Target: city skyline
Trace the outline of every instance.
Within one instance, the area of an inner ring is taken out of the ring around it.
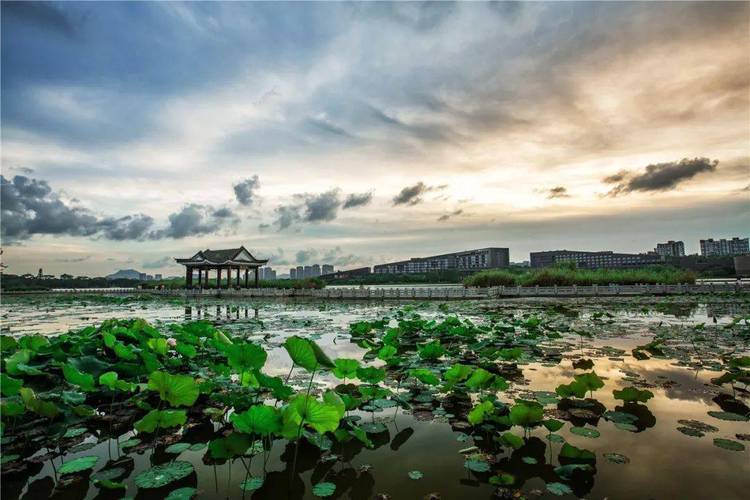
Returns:
[[[180,275],[173,258],[196,248],[229,248],[245,244],[279,270],[323,261],[344,269],[499,245],[510,249],[510,261],[527,261],[530,252],[568,248],[638,253],[653,250],[657,242],[684,240],[686,254],[699,253],[700,239],[747,237],[750,217],[750,67],[746,47],[750,8],[746,3],[574,4],[300,4],[293,11],[273,4],[96,3],[2,3],[2,244],[7,273],[104,274],[132,266],[150,274]]]

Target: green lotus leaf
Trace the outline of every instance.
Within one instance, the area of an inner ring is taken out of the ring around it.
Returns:
[[[270,390],[275,398],[282,401],[287,399],[294,394],[294,390],[289,386],[285,385],[283,380],[279,377],[274,377],[268,376],[258,371],[253,373],[258,382],[259,386]]]
[[[586,464],[572,463],[574,464],[570,464],[559,466],[554,468],[554,472],[561,478],[567,481],[571,480],[574,472],[577,470],[585,471],[589,471],[593,469],[592,465]]]
[[[97,480],[93,483],[98,487],[103,488],[109,490],[126,489],[126,485],[124,483],[110,480],[111,479],[105,479],[101,480]]]
[[[4,397],[8,397],[13,396],[18,394],[19,390],[23,386],[23,381],[13,378],[9,376],[5,373],[0,373],[0,391]]]
[[[118,373],[113,371],[108,371],[110,372],[106,372],[99,376],[99,384],[104,386],[110,389],[110,390],[114,390],[119,377]]]
[[[315,342],[296,336],[290,336],[283,344],[293,362],[309,371],[316,371],[319,367],[332,368],[336,366]]]
[[[334,368],[332,372],[334,376],[340,379],[355,378],[357,369],[360,367],[360,362],[355,359],[338,358],[334,362]]]
[[[236,430],[249,434],[258,434],[263,435],[275,433],[281,431],[282,422],[280,413],[276,408],[265,405],[255,405],[246,411],[241,413],[233,413],[230,419]]]
[[[385,345],[379,350],[377,354],[377,358],[386,361],[392,358],[396,355],[398,350],[395,346],[389,345]]]
[[[356,372],[359,379],[365,383],[376,384],[384,380],[386,373],[384,369],[369,366],[367,367],[359,367]]]
[[[97,456],[84,456],[70,461],[65,463],[58,469],[58,473],[63,474],[67,474],[79,472],[93,468],[95,466],[99,459]]]
[[[267,354],[263,348],[257,345],[250,343],[243,343],[241,344],[235,344],[228,346],[225,351],[230,366],[238,372],[261,369],[265,363],[267,358]]]
[[[613,394],[615,399],[623,400],[625,402],[641,402],[645,403],[655,395],[652,392],[647,390],[640,390],[634,387],[627,387],[621,390],[613,390]]]
[[[469,423],[473,425],[477,425],[483,422],[487,416],[493,413],[495,409],[494,405],[492,401],[484,401],[473,408],[468,414],[467,419]]]
[[[162,487],[173,482],[184,478],[190,475],[194,470],[193,466],[190,462],[184,461],[174,461],[166,464],[156,466],[141,473],[135,477],[135,484],[140,488],[149,489]]]
[[[444,373],[444,379],[451,384],[461,382],[469,378],[474,370],[474,368],[470,366],[457,363],[451,366],[451,368]]]
[[[571,494],[573,493],[572,489],[568,486],[562,483],[556,482],[546,483],[546,489],[551,493],[557,496],[561,496]]]
[[[734,451],[745,451],[745,445],[737,441],[721,438],[714,438],[713,443],[716,446],[727,450]]]
[[[465,468],[474,472],[481,473],[489,472],[491,468],[490,464],[486,460],[474,458],[470,458],[464,461],[464,466]]]
[[[63,373],[65,378],[68,382],[81,388],[82,391],[90,392],[95,389],[95,384],[94,377],[90,374],[81,372],[71,364],[67,363],[63,365]]]
[[[542,424],[547,430],[551,432],[555,432],[562,428],[564,424],[564,422],[554,419],[547,419],[542,422]]]
[[[416,378],[422,382],[428,385],[436,385],[440,383],[440,380],[432,370],[424,368],[417,368],[409,371],[409,376]]]
[[[248,491],[253,491],[259,489],[263,486],[264,480],[262,477],[251,477],[241,483],[240,486],[243,490]]]
[[[191,445],[190,443],[180,442],[171,445],[165,448],[165,453],[175,454],[179,454],[189,449]]]
[[[599,431],[595,429],[586,427],[571,427],[570,432],[577,435],[590,438],[597,438],[601,435]]]
[[[516,480],[514,476],[508,473],[503,473],[490,477],[489,482],[490,484],[500,486],[506,486],[513,485]]]
[[[51,419],[57,416],[60,412],[59,408],[52,402],[43,400],[38,398],[32,389],[24,387],[19,389],[19,393],[27,409],[45,417]]]
[[[148,347],[155,353],[164,356],[166,356],[169,351],[169,346],[166,338],[154,338],[148,340],[147,343]]]
[[[11,417],[18,416],[24,414],[27,409],[25,405],[21,403],[17,400],[13,400],[5,399],[0,404],[0,414],[4,417]]]
[[[587,449],[583,449],[573,446],[568,443],[564,443],[561,449],[560,453],[560,457],[568,458],[572,460],[581,460],[586,461],[595,460],[595,454]]]
[[[495,375],[482,368],[476,368],[473,372],[469,378],[465,382],[465,386],[473,390],[479,390],[488,387],[494,383],[495,379]]]
[[[115,354],[118,358],[123,359],[127,361],[135,361],[138,357],[134,351],[131,347],[119,341],[114,344],[112,348]]]
[[[189,500],[197,495],[197,489],[192,487],[182,487],[184,488],[179,488],[170,492],[164,500]]]
[[[134,422],[134,428],[140,432],[152,432],[158,428],[166,428],[183,425],[187,422],[186,410],[152,410],[139,421]]]
[[[63,438],[71,438],[79,436],[87,432],[87,429],[84,427],[79,427],[77,428],[73,428],[67,429],[65,433],[63,434]]]
[[[131,448],[136,446],[140,444],[141,440],[136,438],[132,438],[127,440],[120,443],[119,442],[119,447],[123,449]]]
[[[334,404],[319,401],[312,396],[308,396],[303,394],[292,399],[282,413],[284,427],[283,432],[286,438],[295,438],[300,424],[308,425],[320,433],[329,432],[333,432],[338,428],[341,414],[340,407]],[[289,431],[294,431],[291,435]]]
[[[9,374],[15,376],[19,376],[25,373],[17,367],[20,365],[25,365],[32,359],[32,351],[27,349],[20,349],[9,357],[5,359],[5,370]]]
[[[748,421],[748,417],[735,413],[731,412],[721,411],[707,411],[708,415],[721,420],[732,421]]]
[[[235,432],[226,437],[212,440],[208,446],[211,457],[215,459],[224,460],[244,455],[253,441],[249,435],[239,432]]]
[[[519,425],[525,427],[530,427],[542,422],[543,420],[544,411],[542,405],[534,401],[519,400],[510,410],[510,420],[513,425]]]
[[[199,388],[193,377],[186,375],[174,375],[161,371],[151,373],[148,383],[148,388],[155,391],[158,391],[161,399],[168,402],[173,406],[193,406],[199,395]]]
[[[516,435],[511,432],[505,432],[500,436],[499,440],[504,444],[510,446],[515,449],[521,448],[524,444],[524,439]]]
[[[439,358],[445,354],[445,351],[441,344],[439,340],[435,340],[422,345],[417,347],[419,356],[423,359],[430,360],[435,360]]]
[[[322,482],[314,485],[312,492],[315,496],[320,497],[328,497],[334,494],[336,487],[335,483],[327,482]]]
[[[424,476],[422,472],[418,470],[413,470],[408,472],[408,477],[413,480],[418,480],[422,478]]]

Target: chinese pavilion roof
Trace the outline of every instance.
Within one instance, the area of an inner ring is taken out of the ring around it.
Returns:
[[[212,250],[208,249],[197,253],[189,258],[180,258],[174,259],[179,263],[185,265],[193,264],[198,265],[262,265],[267,263],[269,259],[256,259],[243,245],[242,247],[230,249]]]

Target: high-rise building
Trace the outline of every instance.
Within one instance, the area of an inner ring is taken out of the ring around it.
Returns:
[[[303,274],[304,278],[308,278],[312,277],[312,267],[308,265],[309,266],[304,266],[303,270]]]
[[[661,256],[684,256],[685,254],[684,241],[674,241],[670,240],[666,243],[658,243],[655,250],[656,253]]]
[[[334,272],[334,266],[329,264],[323,264],[321,268],[321,274],[323,275],[330,274]]]
[[[296,269],[296,279],[302,279],[305,277],[304,270],[303,266],[297,266]]]
[[[290,272],[289,273],[290,279],[297,279],[297,273],[296,268],[290,268]]]
[[[319,277],[321,274],[321,268],[319,264],[313,264],[311,267],[311,277]]]
[[[704,240],[700,240],[701,255],[706,256],[727,256],[742,255],[750,253],[749,238],[741,238],[735,237],[730,240],[728,239],[723,239],[715,240],[711,238]]]
[[[164,275],[161,274],[155,274],[154,277],[155,280],[162,280],[162,276]]]
[[[663,258],[654,252],[638,254],[615,253],[611,251],[599,251],[595,252],[583,251],[556,250],[552,251],[530,252],[530,266],[533,268],[541,268],[560,263],[574,263],[576,267],[592,269],[603,268],[616,268],[633,267],[661,263]]]
[[[377,265],[372,269],[375,274],[391,274],[437,272],[449,270],[476,270],[509,267],[509,248],[484,248],[428,257],[414,258],[409,260]]]

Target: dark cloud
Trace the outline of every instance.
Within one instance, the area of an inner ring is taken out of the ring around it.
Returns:
[[[463,213],[463,209],[458,209],[448,214],[445,214],[441,216],[437,219],[438,222],[442,222],[447,221],[450,217],[460,215]]]
[[[346,198],[342,207],[344,209],[352,208],[360,206],[368,205],[372,200],[372,192],[366,192],[368,193],[355,194],[357,193],[349,194]]]
[[[212,207],[196,204],[189,204],[184,207],[178,212],[170,214],[168,218],[169,223],[167,227],[156,231],[152,231],[149,235],[149,239],[157,239],[170,238],[179,239],[192,236],[198,236],[217,232],[231,225],[236,224],[237,219],[233,217],[217,216],[217,212],[223,214],[222,209],[217,210]]]
[[[307,193],[294,195],[294,203],[287,205],[280,205],[274,209],[276,217],[273,223],[281,230],[299,222],[320,222],[331,221],[335,219],[342,204],[340,189],[335,188],[326,192],[315,194],[311,194]]]
[[[236,199],[242,206],[251,206],[256,198],[256,193],[255,193],[260,186],[258,175],[252,177],[244,180],[234,185],[233,187]]]
[[[70,263],[78,263],[83,262],[88,260],[92,257],[90,256],[80,256],[82,257],[61,258],[55,259],[54,258],[55,262]]]
[[[340,194],[340,189],[333,189],[329,191],[315,195],[306,195],[304,203],[304,220],[309,222],[328,221],[335,220],[338,209],[341,205]]]
[[[53,32],[57,32],[69,37],[73,35],[75,30],[74,24],[71,21],[57,6],[50,2],[3,2],[2,7],[2,15],[17,19],[20,21],[35,25]]]
[[[174,259],[168,256],[166,256],[161,258],[154,261],[149,261],[143,262],[142,267],[148,269],[157,269],[161,268],[166,267],[175,263]]]
[[[648,165],[644,173],[636,174],[629,172],[623,172],[605,179],[611,182],[620,182],[607,193],[608,196],[617,196],[635,191],[650,192],[671,190],[684,181],[688,180],[703,172],[712,172],[716,170],[719,161],[702,157],[691,159],[686,158],[676,162],[668,162]],[[611,179],[620,176],[620,181],[611,181]]]
[[[627,171],[624,170],[614,174],[606,177],[601,181],[608,184],[612,184],[621,182],[628,175]]]
[[[234,213],[231,209],[226,207],[221,207],[223,208],[215,209],[212,213],[213,216],[219,218],[232,218],[237,216]]]
[[[408,186],[402,189],[393,199],[393,205],[414,205],[423,202],[422,195],[428,192],[433,191],[443,190],[449,187],[445,184],[436,186],[428,186],[421,181],[412,186]]]
[[[297,264],[301,265],[316,264],[330,264],[336,266],[346,266],[362,262],[362,258],[353,254],[347,254],[339,246],[323,251],[312,248],[300,250],[295,255]]]
[[[319,255],[317,250],[313,249],[309,249],[305,250],[299,250],[296,254],[296,262],[302,265],[306,264],[311,263],[311,260],[315,258]]]
[[[567,188],[561,186],[557,186],[552,188],[548,192],[547,199],[562,198],[567,198],[571,196],[567,192]]]
[[[30,179],[24,176],[15,176],[11,181],[0,175],[2,202],[2,217],[0,224],[2,237],[7,242],[27,239],[36,234],[79,236],[101,236],[108,239],[117,240],[142,239],[153,223],[153,218],[142,214],[132,215],[119,218],[100,218],[84,208],[73,206],[61,199],[58,193],[54,192],[47,182],[43,180]]]

